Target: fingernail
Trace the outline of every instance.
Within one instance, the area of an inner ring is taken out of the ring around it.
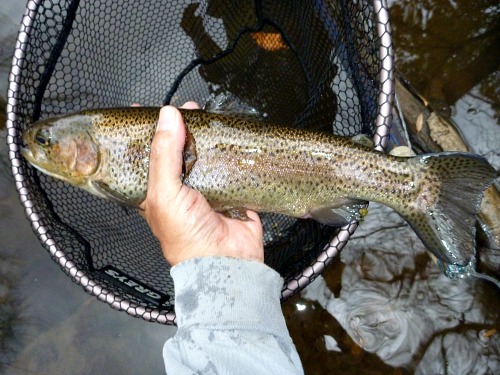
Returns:
[[[178,113],[179,113],[175,107],[171,106],[166,106],[161,109],[158,122],[157,131],[169,131],[173,129],[175,124],[177,120]]]

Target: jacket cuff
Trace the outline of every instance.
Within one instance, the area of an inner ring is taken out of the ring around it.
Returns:
[[[178,264],[171,269],[171,275],[174,281],[175,289],[175,308],[178,327],[182,328],[191,325],[201,326],[212,329],[240,329],[259,330],[278,335],[287,330],[280,304],[280,295],[283,284],[283,280],[277,272],[260,262],[228,257],[201,257],[191,259]]]

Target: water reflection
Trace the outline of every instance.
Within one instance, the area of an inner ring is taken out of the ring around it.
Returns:
[[[393,37],[397,55],[397,66],[399,71],[405,74],[421,93],[428,99],[447,106],[454,103],[478,84],[480,93],[493,105],[499,116],[500,104],[500,93],[498,89],[500,82],[498,68],[500,61],[500,54],[492,52],[498,49],[500,42],[500,6],[497,0],[460,1],[435,0],[401,0],[392,2],[391,17],[394,30]]]
[[[416,374],[443,374],[447,373],[452,374],[497,374],[500,367],[500,339],[498,333],[493,330],[489,331],[465,328],[456,332],[450,332],[444,333],[433,338],[416,370]]]
[[[301,293],[303,298],[316,302],[333,316],[347,332],[354,342],[367,351],[375,354],[388,365],[414,370],[416,366],[425,367],[424,359],[433,357],[431,351],[436,349],[436,344],[430,343],[450,332],[460,332],[468,328],[476,331],[492,329],[498,321],[498,311],[492,309],[491,302],[499,298],[499,291],[482,281],[453,281],[446,278],[426,254],[424,249],[413,233],[393,211],[379,205],[370,205],[370,220],[363,224],[342,254],[342,261],[345,265],[342,272],[340,293],[336,296],[328,284],[329,273],[318,279]],[[488,340],[480,341],[482,347],[489,347],[488,351],[481,351],[484,361],[498,361],[499,335],[495,333]],[[447,363],[460,368],[462,362],[473,361],[479,349],[458,356],[449,348],[451,358],[446,358]],[[477,361],[474,373],[487,373]],[[487,288],[489,297],[482,295]],[[382,223],[386,229],[382,230],[378,223]]]
[[[473,152],[480,154],[487,158],[494,167],[498,170],[500,169],[500,141],[498,120],[494,120],[498,112],[495,111],[495,106],[490,103],[486,97],[482,96],[481,91],[481,85],[477,84],[472,90],[457,101],[453,107],[454,111],[452,118],[459,127],[468,140],[474,140],[470,145]],[[500,71],[496,73],[500,78]],[[500,88],[500,79],[497,86]],[[500,92],[500,89],[496,90]]]

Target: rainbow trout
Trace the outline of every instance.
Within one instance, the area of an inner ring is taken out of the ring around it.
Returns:
[[[201,192],[215,210],[244,220],[244,209],[282,214],[298,218],[312,218],[324,224],[340,225],[363,216],[359,209],[361,201],[375,201],[391,207],[406,220],[426,246],[440,261],[458,268],[475,264],[475,222],[483,192],[496,176],[496,172],[485,159],[477,155],[451,152],[423,155],[410,158],[397,157],[374,151],[347,138],[321,133],[268,125],[241,118],[195,110],[181,110],[187,129],[184,163],[183,183]],[[159,108],[125,108],[89,110],[36,122],[23,133],[25,147],[21,153],[35,167],[47,174],[84,189],[100,197],[137,207],[146,197],[150,147],[159,115]]]

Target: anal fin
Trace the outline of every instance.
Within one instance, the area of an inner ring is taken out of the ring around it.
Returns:
[[[362,220],[366,214],[366,202],[359,200],[346,200],[340,204],[330,207],[322,207],[311,211],[310,214],[313,219],[323,224],[333,226],[343,226],[354,220]]]

